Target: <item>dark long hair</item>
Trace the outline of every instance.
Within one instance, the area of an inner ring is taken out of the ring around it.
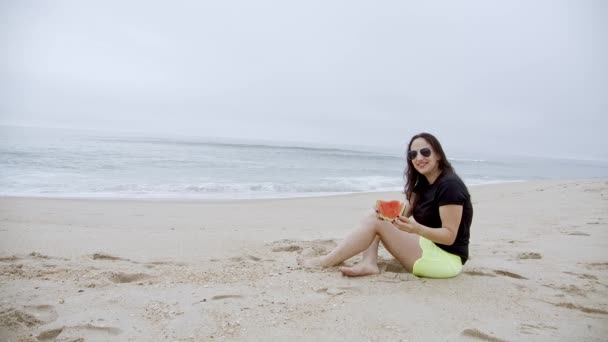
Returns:
[[[428,142],[431,146],[433,153],[435,153],[439,156],[438,165],[439,169],[443,172],[454,172],[454,170],[447,158],[440,143],[436,137],[428,133],[419,133],[411,138],[406,153],[407,167],[404,171],[404,177],[406,181],[404,192],[408,201],[410,200],[415,187],[421,177],[423,177],[415,168],[412,161],[407,158],[407,152],[410,151],[413,141],[419,138],[422,138]]]

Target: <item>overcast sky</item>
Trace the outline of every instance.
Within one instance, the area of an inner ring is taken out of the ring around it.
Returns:
[[[412,134],[422,131],[436,133],[448,151],[493,152],[608,159],[608,1],[298,1],[39,1],[5,0],[0,2],[0,123],[147,132],[155,134],[234,137],[380,146],[403,146]]]

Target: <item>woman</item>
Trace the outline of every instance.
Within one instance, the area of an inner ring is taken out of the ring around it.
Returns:
[[[377,263],[378,247],[381,240],[385,247],[407,270],[417,276],[436,278],[448,278],[458,275],[468,258],[469,233],[473,212],[469,193],[465,185],[450,165],[438,140],[432,134],[423,133],[413,136],[408,145],[405,193],[407,202],[403,215],[391,222],[379,219],[377,213],[371,212],[364,219],[359,227],[351,233],[333,250],[329,254],[319,257],[307,259],[299,258],[298,262],[305,268],[329,267],[337,265],[363,251],[362,262],[352,267],[341,267],[340,271],[347,276],[362,276],[380,273]]]

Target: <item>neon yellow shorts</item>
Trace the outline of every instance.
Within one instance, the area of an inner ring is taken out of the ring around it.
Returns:
[[[413,274],[420,277],[437,278],[448,278],[456,276],[461,272],[463,265],[460,257],[459,256],[445,251],[426,238],[420,236],[419,243],[422,250],[422,257],[415,262],[413,268]]]

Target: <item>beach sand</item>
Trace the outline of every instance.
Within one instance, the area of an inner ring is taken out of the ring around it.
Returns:
[[[539,181],[470,187],[475,211],[471,232],[470,259],[459,277],[441,280],[418,278],[409,274],[381,248],[381,274],[359,278],[344,278],[337,269],[307,270],[299,268],[295,258],[301,253],[309,255],[327,252],[354,227],[377,199],[400,199],[401,193],[371,193],[315,198],[227,201],[152,201],[16,198],[0,198],[0,341],[205,341],[214,340],[275,341],[293,340],[314,341],[467,341],[605,341],[608,334],[608,180]],[[359,256],[346,262],[355,263]]]

